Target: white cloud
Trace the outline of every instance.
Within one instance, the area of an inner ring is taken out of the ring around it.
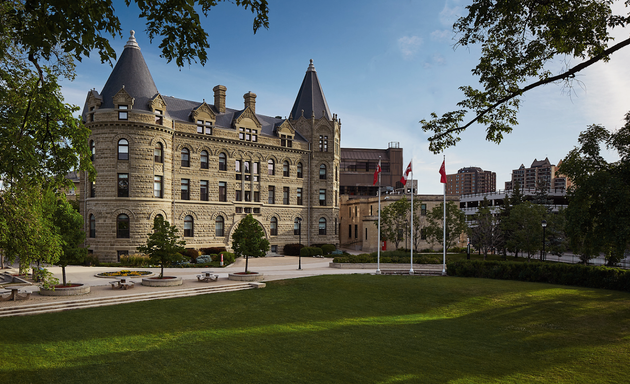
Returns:
[[[431,68],[435,66],[441,66],[445,65],[446,62],[445,57],[438,53],[435,53],[429,58],[424,62],[423,67],[426,69]]]
[[[407,59],[411,57],[416,53],[423,42],[423,39],[417,36],[405,36],[398,39],[398,46],[404,58]]]
[[[430,35],[431,39],[435,41],[450,41],[453,37],[454,34],[452,30],[448,30],[446,29],[444,30],[437,30],[433,31]]]
[[[464,8],[458,4],[461,2],[457,0],[446,0],[443,10],[439,14],[439,20],[444,26],[451,27],[458,18],[463,14]]]

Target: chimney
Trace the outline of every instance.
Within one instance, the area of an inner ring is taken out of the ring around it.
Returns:
[[[217,109],[219,113],[225,113],[226,107],[225,108],[226,102],[226,92],[227,88],[222,85],[218,85],[213,88],[214,94],[214,105],[216,109]]]
[[[243,96],[244,98],[244,104],[245,108],[250,107],[250,108],[255,115],[256,112],[255,108],[256,102],[256,97],[258,96],[250,91]]]

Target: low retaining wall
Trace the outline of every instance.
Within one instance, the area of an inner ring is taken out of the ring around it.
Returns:
[[[88,294],[90,291],[90,285],[80,285],[82,286],[73,287],[59,288],[55,288],[55,290],[45,290],[40,288],[39,294],[45,296],[72,296]]]
[[[143,278],[142,281],[142,285],[146,286],[157,287],[161,287],[178,286],[183,284],[182,277],[173,277],[175,278],[163,279],[159,279]]]
[[[255,281],[260,281],[264,280],[264,274],[260,273],[238,274],[234,273],[230,273],[228,276],[229,281],[230,280],[237,281],[244,281],[248,282]]]

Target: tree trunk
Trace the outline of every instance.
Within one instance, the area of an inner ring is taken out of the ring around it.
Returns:
[[[248,255],[245,255],[246,259],[245,273],[249,272],[248,271]]]
[[[66,283],[66,275],[65,266],[60,267],[62,268],[62,276],[63,284],[65,287]]]

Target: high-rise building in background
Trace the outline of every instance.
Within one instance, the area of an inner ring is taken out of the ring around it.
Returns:
[[[535,159],[529,168],[525,168],[523,164],[517,169],[512,171],[511,181],[505,183],[505,190],[513,189],[517,182],[521,190],[534,190],[538,188],[544,188],[554,190],[566,189],[572,185],[566,176],[557,173],[558,168],[562,162],[560,161],[557,166],[550,163],[548,158],[539,161]]]
[[[496,191],[496,173],[491,171],[485,171],[478,167],[468,167],[459,169],[456,174],[447,175],[446,194],[460,196],[465,194],[484,193]]]

